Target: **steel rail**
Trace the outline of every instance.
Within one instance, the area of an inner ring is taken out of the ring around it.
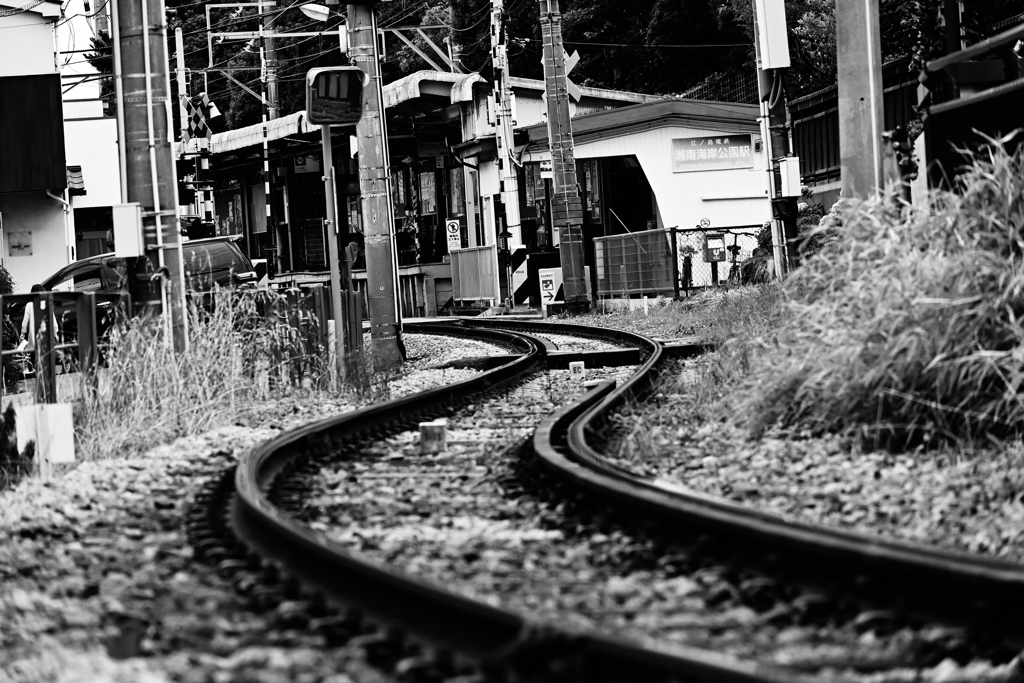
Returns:
[[[239,463],[234,478],[235,492],[229,507],[229,523],[243,547],[235,548],[235,554],[248,554],[251,562],[256,558],[286,579],[295,579],[336,605],[358,609],[374,621],[399,628],[432,648],[455,651],[489,671],[513,670],[569,675],[570,679],[612,683],[625,680],[664,681],[686,680],[698,683],[780,683],[796,679],[773,668],[687,648],[657,649],[596,634],[567,631],[528,620],[524,616],[461,596],[442,586],[410,576],[356,553],[311,531],[270,501],[267,494],[276,477],[295,471],[313,458],[327,456],[371,437],[380,437],[421,416],[436,414],[541,365],[545,350],[540,340],[525,334],[465,327],[465,335],[499,341],[522,350],[523,354],[501,367],[460,382],[382,404],[378,404],[288,432],[256,449]],[[455,333],[451,325],[407,325],[408,332]]]
[[[796,520],[669,483],[644,477],[609,462],[602,451],[602,431],[610,426],[613,413],[627,401],[642,401],[666,356],[658,341],[620,330],[617,337],[640,347],[647,359],[636,374],[613,391],[602,391],[600,401],[591,400],[566,429],[565,444],[534,445],[543,462],[564,478],[614,502],[637,509],[649,517],[658,517],[691,535],[708,532],[731,543],[732,552],[759,561],[785,562],[787,571],[812,583],[849,586],[852,594],[908,612],[1000,634],[1006,642],[1020,646],[1024,641],[1024,566],[1013,562]],[[554,323],[540,324],[517,320],[510,328],[540,330],[551,324],[568,331],[573,326]],[[491,327],[504,327],[500,321],[481,323]],[[699,352],[697,346],[684,350],[687,356]],[[552,435],[546,426],[538,434]]]

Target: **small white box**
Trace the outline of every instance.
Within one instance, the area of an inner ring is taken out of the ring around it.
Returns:
[[[779,165],[781,180],[781,195],[785,197],[799,197],[801,194],[801,184],[800,165],[798,157],[787,157],[779,160]]]
[[[142,215],[141,206],[137,203],[113,205],[112,210],[114,233],[115,252],[118,257],[135,257],[142,256],[144,252],[142,236]]]
[[[579,381],[584,381],[586,373],[584,361],[575,361],[569,363],[570,376]]]

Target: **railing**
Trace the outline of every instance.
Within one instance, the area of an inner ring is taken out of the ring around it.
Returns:
[[[453,287],[453,297],[455,301],[466,300],[491,300],[496,303],[500,298],[500,287],[498,278],[496,245],[453,250],[451,251]]]
[[[57,403],[56,377],[58,363],[66,374],[75,368],[89,382],[96,382],[96,367],[100,359],[100,343],[111,322],[110,317],[123,314],[131,308],[131,297],[126,293],[64,292],[36,292],[29,294],[14,294],[0,295],[0,309],[3,313],[4,332],[17,332],[25,315],[31,314],[32,322],[25,341],[29,343],[22,348],[4,348],[0,354],[0,390],[6,395],[8,386],[29,374],[26,364],[31,363],[31,372],[35,375],[34,398],[36,403]],[[7,375],[12,372],[17,373],[14,378]]]

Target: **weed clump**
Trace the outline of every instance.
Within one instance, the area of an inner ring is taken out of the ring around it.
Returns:
[[[1024,423],[1024,328],[1024,161],[1020,150],[1011,154],[995,143],[974,155],[973,162],[959,180],[957,192],[932,194],[926,207],[895,206],[891,197],[845,207],[840,238],[827,244],[796,271],[784,287],[784,311],[773,349],[763,354],[747,383],[748,398],[741,407],[755,436],[774,425],[809,435],[857,432],[871,445],[896,449],[950,442],[965,444],[1018,436]]]

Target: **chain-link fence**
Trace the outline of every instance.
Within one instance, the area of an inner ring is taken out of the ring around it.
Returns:
[[[745,228],[707,229],[674,229],[680,294],[686,294],[692,290],[717,286],[726,282],[740,284],[740,266],[752,256],[757,246],[758,227]]]
[[[703,289],[727,283],[738,284],[742,282],[740,271],[742,264],[753,256],[760,227],[751,227],[716,229],[708,228],[651,230],[594,239],[597,274],[597,293],[599,297],[642,296],[674,296],[687,295],[693,290]]]

